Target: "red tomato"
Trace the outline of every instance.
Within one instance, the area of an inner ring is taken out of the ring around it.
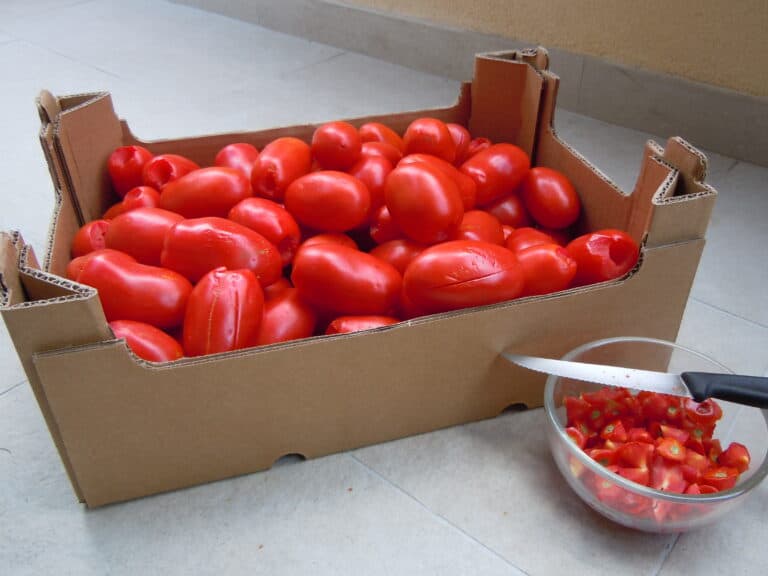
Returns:
[[[586,438],[582,432],[577,428],[572,426],[565,429],[566,434],[569,436],[580,449],[584,449],[586,445]]]
[[[538,244],[515,252],[525,277],[525,284],[524,295],[538,295],[551,293],[563,290],[569,287],[576,273],[576,263],[564,248],[556,244]]]
[[[655,445],[641,442],[630,441],[619,447],[617,451],[617,460],[619,464],[626,467],[639,468],[647,468],[651,463],[651,459],[655,451]]]
[[[407,239],[395,239],[381,244],[370,251],[370,254],[393,265],[403,275],[405,270],[412,260],[427,247]]]
[[[450,131],[444,122],[434,118],[419,118],[410,123],[404,135],[405,154],[422,153],[434,155],[450,163],[454,163],[456,156],[456,145]]]
[[[515,229],[506,240],[506,244],[507,248],[517,253],[518,252],[529,247],[542,244],[555,244],[554,239],[547,234],[536,229],[528,227],[524,227]]]
[[[613,229],[605,229],[580,236],[571,241],[566,248],[571,256],[577,263],[577,271],[574,281],[574,285],[584,285],[618,278],[629,272],[637,263],[639,256],[639,249],[637,243],[627,233]]]
[[[687,417],[695,423],[703,425],[709,425],[714,423],[722,417],[722,408],[711,398],[699,403],[692,399],[686,399],[684,406]]]
[[[476,202],[476,186],[473,180],[461,172],[453,165],[437,157],[427,154],[410,154],[402,159],[399,163],[397,167],[413,164],[427,164],[443,172],[453,180],[459,191],[465,211],[474,209]]]
[[[386,205],[394,221],[406,236],[420,243],[432,244],[444,241],[452,237],[458,228],[464,212],[462,199],[455,183],[443,172],[429,165],[419,164],[399,167],[392,171],[387,179],[385,190]]]
[[[394,167],[402,159],[403,155],[400,149],[386,142],[363,142],[361,149],[361,155],[365,157],[381,157],[387,159]]]
[[[727,490],[735,486],[739,476],[739,472],[736,468],[728,467],[717,467],[709,469],[702,474],[702,483],[709,485],[715,488],[719,491]]]
[[[114,192],[120,197],[124,197],[127,192],[133,188],[141,185],[143,181],[142,174],[145,165],[153,158],[153,154],[148,150],[141,146],[134,145],[132,146],[123,146],[116,149],[110,154],[107,163],[107,167]]]
[[[336,318],[330,323],[325,332],[326,335],[350,333],[367,330],[399,323],[401,321],[397,318],[389,316],[375,315],[369,315],[367,316],[344,316]]]
[[[263,197],[277,201],[282,202],[286,190],[293,181],[302,176],[309,173],[312,167],[312,159],[310,146],[301,140],[291,137],[284,137],[274,140],[265,146],[253,166],[251,181],[254,194]]]
[[[626,429],[620,420],[615,420],[604,427],[600,433],[600,437],[606,440],[621,443],[627,442],[628,437]]]
[[[404,275],[403,286],[407,297],[418,307],[428,313],[439,312],[506,301],[518,297],[522,292],[524,281],[523,272],[514,254],[505,248],[494,244],[472,241],[450,241],[427,248],[411,262]]]
[[[284,208],[273,201],[262,198],[250,198],[243,199],[229,211],[228,218],[257,232],[278,248],[283,266],[290,264],[301,241],[301,235],[298,224],[290,213]]]
[[[105,237],[110,226],[111,222],[107,220],[94,220],[81,227],[75,235],[72,241],[71,252],[72,257],[75,258],[106,247]]]
[[[125,339],[129,349],[140,358],[152,362],[166,362],[178,359],[184,355],[181,345],[171,336],[159,329],[149,324],[127,320],[116,320],[108,323],[116,339]]]
[[[676,462],[685,462],[686,450],[682,443],[675,438],[670,437],[668,438],[661,438],[657,444],[656,453],[668,460]]]
[[[486,206],[485,210],[494,215],[502,223],[516,228],[531,227],[531,221],[527,211],[520,197],[515,193],[503,197]]]
[[[690,435],[687,431],[669,425],[661,424],[659,425],[661,436],[664,438],[672,438],[676,439],[679,443],[684,445],[687,442]]]
[[[246,143],[233,143],[222,148],[216,155],[214,161],[214,165],[218,167],[226,167],[235,169],[239,171],[247,178],[250,184],[253,167],[259,155],[258,149],[253,145]]]
[[[719,455],[717,460],[719,465],[737,469],[739,473],[745,472],[749,467],[751,458],[748,450],[746,446],[736,442],[732,442],[725,451],[724,451]]]
[[[370,142],[382,142],[387,143],[394,147],[402,153],[404,149],[404,144],[402,138],[393,130],[382,123],[370,122],[362,125],[359,129],[360,138],[363,143]]]
[[[268,299],[265,303],[263,317],[255,343],[259,345],[264,345],[311,337],[314,333],[317,321],[317,316],[313,309],[299,298],[295,288],[288,288],[275,297]]]
[[[457,166],[462,164],[468,157],[469,146],[472,138],[468,130],[464,127],[455,123],[447,123],[446,126],[451,134],[453,140],[455,144],[456,148],[454,163]]]
[[[369,191],[360,180],[344,172],[332,171],[319,171],[300,177],[289,186],[285,194],[285,205],[287,210],[302,224],[316,230],[330,232],[342,232],[354,229],[366,223],[369,216],[371,200]]]
[[[187,302],[192,286],[184,277],[171,270],[141,264],[124,254],[111,250],[102,250],[83,256],[86,260],[78,275],[78,281],[97,289],[107,321],[120,320],[133,320],[150,324],[160,328],[171,328],[182,323]],[[120,254],[119,258],[113,255]]]
[[[504,234],[501,224],[496,217],[484,211],[478,210],[472,210],[464,213],[462,220],[457,231],[452,239],[457,240],[474,240],[487,242],[504,246]]]
[[[385,204],[373,212],[371,217],[370,236],[378,245],[393,240],[403,238],[403,232],[394,221],[390,212]]]
[[[466,157],[467,160],[475,155],[480,152],[490,147],[493,143],[487,138],[482,137],[472,138],[467,148]]]
[[[300,250],[295,258],[291,279],[301,298],[318,310],[339,315],[375,315],[391,313],[397,305],[402,284],[401,275],[394,267],[369,254],[343,246],[330,243],[305,247]]]
[[[277,297],[289,290],[293,290],[293,287],[290,282],[286,277],[282,277],[275,282],[263,288],[264,296],[266,301]]]
[[[145,164],[142,174],[142,183],[155,189],[161,192],[167,184],[191,172],[200,168],[198,164],[187,158],[176,154],[162,154],[155,157]]]
[[[385,203],[384,194],[386,178],[393,169],[392,163],[384,157],[370,156],[364,156],[349,170],[349,174],[362,182],[369,191],[371,200],[371,211],[376,210]]]
[[[539,228],[540,231],[545,233],[552,237],[555,242],[556,243],[564,247],[568,245],[573,238],[572,237],[568,229],[561,229]]]
[[[358,247],[354,240],[344,233],[334,232],[328,232],[315,235],[307,239],[300,245],[300,249],[310,246],[331,243],[345,246],[349,248],[357,250]]]
[[[107,258],[113,261],[121,261],[127,263],[135,263],[136,261],[132,256],[119,251],[105,248],[90,252],[84,255],[73,258],[68,264],[65,272],[66,278],[75,281],[79,281],[80,274],[86,263],[95,256],[102,258]]]
[[[347,170],[359,160],[361,152],[361,139],[356,128],[347,122],[336,121],[324,124],[318,127],[313,134],[311,149],[312,155],[325,170]]]
[[[158,208],[138,208],[120,215],[112,221],[106,235],[106,247],[127,253],[143,264],[161,266],[161,254],[163,247],[165,236],[171,228],[184,218],[179,214]]]
[[[651,469],[651,480],[650,487],[659,490],[678,493],[683,493],[687,486],[680,467],[676,462],[670,461],[662,457],[657,455],[654,459]]]
[[[180,214],[186,218],[195,218],[211,216],[226,217],[231,208],[243,199],[253,196],[249,180],[238,169],[223,167],[209,167],[193,171],[167,184],[161,194],[161,207]]]
[[[527,176],[530,168],[530,160],[525,152],[520,148],[511,144],[504,143],[493,145],[473,156],[460,167],[461,171],[475,181],[477,188],[477,204],[485,205],[514,192]]]
[[[597,462],[603,466],[615,466],[617,459],[617,452],[615,449],[595,448],[585,450],[585,453]]]
[[[257,336],[262,317],[264,304],[263,292],[259,282],[251,271],[246,269],[232,270],[218,268],[209,272],[199,281],[190,295],[184,319],[183,337],[184,351],[187,356],[197,356],[240,349],[250,346]]]
[[[650,444],[654,444],[654,440],[648,431],[644,428],[631,428],[628,432],[628,440],[631,442],[641,442]]]
[[[112,206],[103,216],[104,219],[111,219],[118,216],[123,213],[141,207],[148,207],[155,208],[160,206],[160,193],[152,187],[146,186],[138,186],[128,191],[122,201]]]
[[[560,172],[546,167],[533,167],[529,172],[522,186],[522,199],[529,213],[538,224],[547,228],[558,229],[566,228],[575,222],[580,214],[581,206],[580,200],[573,186],[568,178]]]
[[[255,231],[233,221],[216,217],[182,220],[167,232],[161,256],[161,262],[163,266],[180,273],[195,283],[211,270],[222,267],[232,270],[237,269],[250,269],[264,287],[281,278],[282,264],[279,252],[275,246]]]

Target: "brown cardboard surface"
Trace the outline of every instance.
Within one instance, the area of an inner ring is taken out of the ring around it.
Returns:
[[[584,204],[583,227],[627,227],[645,247],[639,267],[624,280],[481,308],[417,319],[369,333],[313,339],[154,366],[139,360],[113,339],[94,291],[28,265],[19,242],[3,242],[2,274],[12,280],[2,289],[4,318],[78,496],[90,507],[263,469],[285,454],[298,453],[311,457],[496,415],[511,404],[540,405],[543,377],[508,366],[497,354],[507,346],[524,352],[556,356],[590,339],[629,334],[675,339],[703,245],[703,237],[715,192],[704,184],[705,168],[697,151],[682,141],[670,140],[665,149],[650,143],[633,194],[623,193],[583,157],[559,139],[551,127],[559,79],[546,70],[547,56],[542,50],[524,53],[500,53],[478,56],[474,83],[464,86],[455,107],[374,117],[401,131],[416,117],[427,115],[487,128],[495,139],[514,142],[533,151],[535,163],[563,170],[572,180]],[[207,165],[222,145],[239,139],[260,146],[277,136],[292,135],[309,140],[314,126],[298,126],[258,132],[147,142],[137,139],[115,113],[110,96],[102,93],[54,99],[41,95],[42,142],[50,163],[59,201],[51,236],[51,272],[62,271],[79,218],[95,218],[112,199],[104,174],[106,157],[117,145],[141,142],[156,153],[174,151]],[[375,118],[351,119],[356,125]]]

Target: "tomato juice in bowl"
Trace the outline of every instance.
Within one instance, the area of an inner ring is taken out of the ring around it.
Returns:
[[[682,453],[677,467],[678,445],[663,436],[660,424],[650,426],[654,444],[646,460],[641,455],[629,475],[625,466],[611,458],[631,439],[622,435],[608,440],[610,451],[587,454],[569,434],[566,403],[575,404],[573,399],[597,397],[604,386],[550,375],[546,383],[544,401],[547,417],[549,443],[555,462],[569,485],[588,505],[603,515],[625,526],[650,532],[681,532],[710,524],[743,503],[768,472],[768,419],[765,412],[759,409],[723,401],[716,401],[723,413],[714,428],[713,437],[718,440],[724,452],[733,442],[743,445],[751,456],[751,461],[732,486],[733,479],[720,478],[730,468],[717,464],[717,454],[705,452],[707,458],[712,457],[708,480],[689,478]],[[674,372],[691,371],[730,372],[727,368],[702,354],[670,342],[647,338],[619,337],[590,342],[566,354],[562,359],[645,369]],[[719,492],[685,494],[694,483],[696,492],[700,483],[711,489],[708,483],[718,484]],[[607,418],[601,423],[602,447],[613,430]],[[679,426],[670,425],[665,431],[670,437],[683,427],[683,414],[671,413],[672,418],[681,418]],[[637,399],[638,391],[630,390],[629,397]],[[636,435],[646,422],[637,422]],[[643,485],[655,477],[652,486]],[[622,449],[631,453],[631,445]]]

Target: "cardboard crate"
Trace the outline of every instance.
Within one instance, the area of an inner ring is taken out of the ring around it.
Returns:
[[[310,458],[498,415],[511,405],[540,406],[544,376],[511,366],[498,356],[503,349],[555,357],[591,339],[630,334],[675,340],[701,252],[716,192],[705,183],[706,159],[681,139],[670,139],[664,149],[649,141],[635,189],[630,195],[621,191],[585,159],[556,136],[552,123],[559,78],[547,70],[546,50],[536,50],[478,55],[473,82],[464,84],[453,107],[350,120],[355,125],[377,119],[402,132],[413,119],[427,115],[466,125],[474,135],[515,143],[531,154],[534,163],[563,171],[573,182],[583,201],[582,230],[614,227],[626,230],[643,245],[640,265],[626,279],[495,305],[420,318],[367,333],[322,337],[163,364],[142,362],[111,334],[95,290],[63,279],[73,236],[80,225],[99,216],[114,201],[104,165],[116,146],[139,143],[156,153],[180,152],[203,165],[211,163],[217,150],[228,142],[247,141],[260,148],[276,137],[290,135],[309,140],[315,127],[308,125],[254,132],[151,142],[140,142],[114,113],[110,95],[99,93],[56,98],[44,91],[40,96],[41,138],[56,192],[56,207],[43,267],[17,233],[3,234],[0,244],[1,302],[4,319],[78,498],[91,507],[266,469],[287,453]]]

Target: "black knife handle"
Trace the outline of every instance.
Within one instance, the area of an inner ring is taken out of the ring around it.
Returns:
[[[768,409],[768,377],[764,377],[698,372],[682,372],[681,377],[696,402],[701,402],[710,397],[764,409]]]

